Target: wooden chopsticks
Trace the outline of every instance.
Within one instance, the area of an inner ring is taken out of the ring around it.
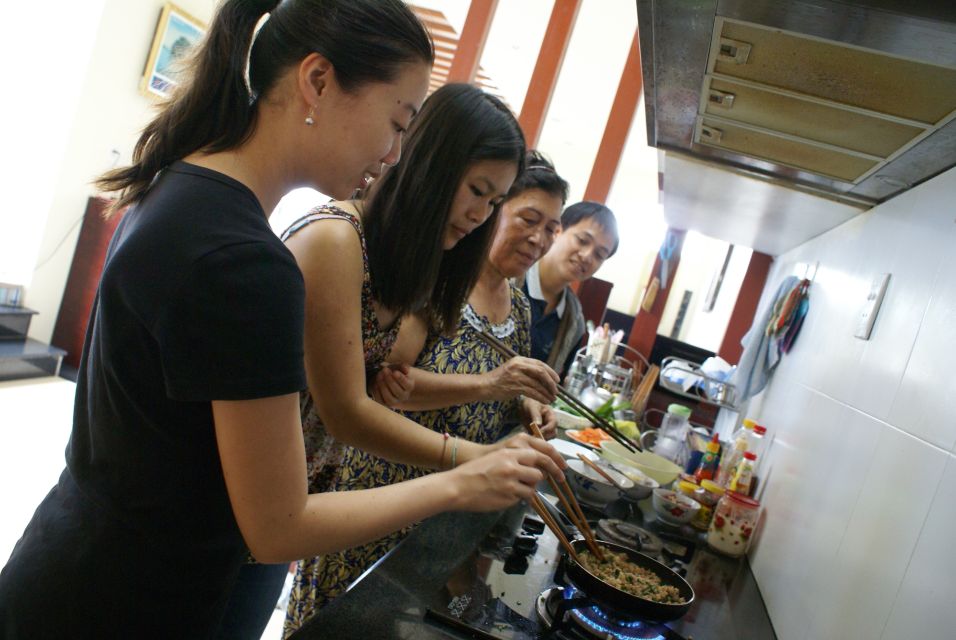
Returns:
[[[545,523],[552,531],[565,549],[576,563],[580,564],[580,560],[577,555],[573,547],[567,539],[561,529],[548,510],[542,503],[540,498],[535,494],[531,500],[532,506]]]
[[[601,428],[628,450],[632,452],[644,450],[640,445],[620,432],[614,424],[593,412],[590,408],[564,389],[561,385],[558,385],[558,396],[592,422]],[[485,331],[478,331],[479,337],[506,358],[518,356],[509,346],[491,334]]]
[[[603,553],[597,544],[593,533],[581,508],[565,478],[562,476],[558,483],[552,476],[548,474],[549,483],[572,523],[576,526],[583,536],[588,547],[597,558],[603,561]],[[529,429],[535,437],[545,440],[536,422],[530,422]]]
[[[620,490],[624,490],[624,487],[622,486],[609,475],[606,471],[582,454],[578,453],[577,457],[588,466],[598,473],[610,483],[611,485]]]

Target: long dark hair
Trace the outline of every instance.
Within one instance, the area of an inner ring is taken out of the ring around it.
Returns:
[[[401,163],[387,170],[372,187],[365,204],[363,217],[373,295],[380,304],[401,314],[425,310],[440,331],[451,331],[457,323],[461,308],[478,277],[493,235],[500,207],[496,207],[489,219],[447,251],[443,251],[443,239],[453,200],[466,171],[472,163],[484,160],[513,161],[520,175],[524,167],[525,142],[520,127],[511,111],[498,99],[473,86],[462,84],[449,84],[440,88],[427,99],[408,132]]]
[[[268,94],[284,71],[312,53],[319,53],[333,64],[338,82],[345,91],[354,91],[371,82],[390,82],[396,78],[402,64],[419,61],[430,64],[435,60],[432,42],[424,27],[402,0],[226,0],[220,7],[188,71],[188,76],[158,114],[144,129],[133,151],[133,165],[108,172],[95,181],[100,190],[121,192],[113,211],[142,199],[156,174],[173,162],[200,150],[212,153],[237,148],[247,141],[255,130],[259,100]],[[265,13],[270,15],[252,42],[256,24]],[[247,62],[249,85],[245,84]]]

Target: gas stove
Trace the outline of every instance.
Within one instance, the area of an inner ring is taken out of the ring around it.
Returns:
[[[443,631],[447,637],[489,640],[585,639],[592,638],[628,640],[632,638],[671,640],[682,640],[683,636],[663,624],[636,618],[627,611],[615,611],[584,594],[564,573],[557,540],[533,513],[516,522],[501,522],[485,539],[474,554],[463,563],[429,604],[426,622]],[[617,532],[638,530],[644,534],[635,536],[633,543],[636,548],[652,539],[647,553],[684,573],[684,567],[660,545],[660,538],[632,525],[632,530],[626,527],[614,528]]]
[[[551,638],[622,640],[652,639],[657,640],[678,640],[684,637],[662,625],[636,619],[629,615],[612,611],[593,601],[573,586],[553,587],[540,594],[535,605],[537,615],[547,630],[544,637]]]

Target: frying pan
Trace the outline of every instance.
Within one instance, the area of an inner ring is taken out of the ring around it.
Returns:
[[[568,556],[563,558],[567,575],[585,594],[619,612],[654,621],[665,622],[680,618],[688,611],[695,598],[693,588],[675,572],[652,558],[621,545],[601,540],[598,544],[617,553],[624,553],[634,564],[655,574],[663,585],[676,587],[685,603],[679,604],[664,604],[634,595],[613,586],[598,578]],[[571,542],[575,552],[579,554],[588,550],[585,541],[579,539]]]
[[[586,595],[619,612],[644,619],[660,622],[665,622],[677,619],[685,615],[693,603],[695,596],[694,590],[683,578],[666,566],[650,557],[624,546],[603,540],[598,540],[598,544],[612,551],[625,554],[629,560],[638,566],[655,574],[663,585],[676,587],[685,603],[679,604],[664,604],[634,595],[610,585],[597,577],[575,561],[567,554],[563,554],[562,560],[567,575]],[[584,539],[574,539],[574,532],[566,523],[560,511],[541,495],[542,502],[565,533],[576,553],[581,553],[588,550]]]

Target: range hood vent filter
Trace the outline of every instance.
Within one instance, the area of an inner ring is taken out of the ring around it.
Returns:
[[[713,32],[707,71],[704,77],[693,142],[810,172],[854,185],[877,172],[884,165],[956,117],[956,68],[911,60],[837,42],[717,16]]]

